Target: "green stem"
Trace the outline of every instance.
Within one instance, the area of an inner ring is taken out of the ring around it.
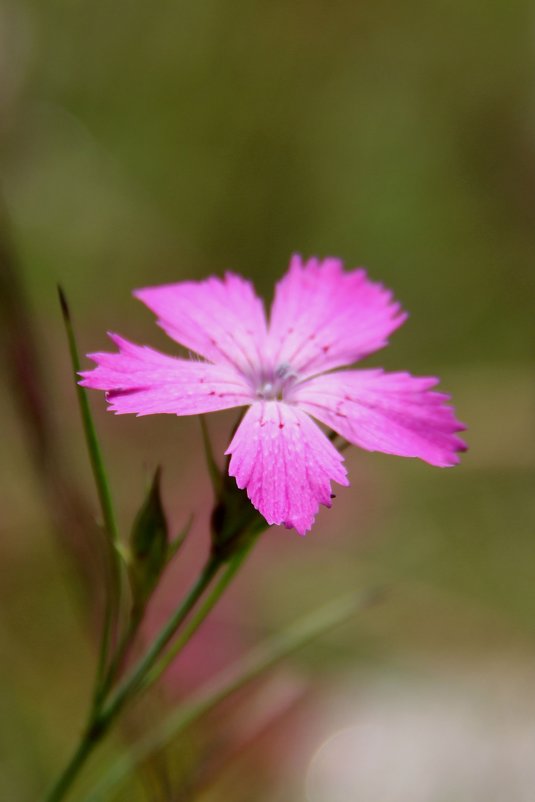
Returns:
[[[212,556],[207,562],[199,577],[185,598],[160,632],[145,655],[139,661],[130,674],[119,687],[99,716],[99,722],[106,729],[128,701],[137,691],[141,685],[147,673],[153,666],[175,633],[206,589],[219,569],[221,562],[219,558]]]
[[[106,795],[118,785],[145,760],[153,755],[224,700],[266,672],[284,658],[349,619],[356,613],[375,603],[381,596],[376,590],[345,596],[335,600],[301,619],[286,630],[272,637],[257,647],[243,660],[223,672],[195,699],[169,716],[159,727],[118,759],[101,779],[96,787],[84,798],[82,802],[102,802]]]
[[[97,733],[93,734],[90,727],[88,728],[79,743],[69,762],[56,782],[45,797],[45,802],[61,802],[72,785],[79,772],[85,763],[95,745],[100,739]]]
[[[222,575],[201,605],[186,625],[181,631],[176,639],[167,651],[148,673],[143,683],[143,687],[148,687],[158,680],[193,636],[220,598],[242,565],[256,541],[256,537],[251,537],[246,546],[232,557]]]
[[[176,631],[208,586],[219,568],[221,563],[219,559],[212,556],[207,562],[199,577],[175,612],[163,628],[147,652],[140,660],[109,702],[102,710],[102,698],[100,691],[92,707],[83,737],[68,764],[46,798],[44,802],[60,802],[71,787],[86,759],[108,731],[116,716],[139,688],[146,672],[150,669]]]
[[[111,689],[125,662],[143,620],[143,610],[137,611],[132,611],[127,629],[125,631],[118,645],[115,653],[110,663],[108,670],[101,680],[95,704],[99,705],[104,700]]]
[[[96,714],[99,707],[99,703],[101,696],[101,687],[105,673],[111,645],[113,638],[114,621],[116,616],[116,607],[115,603],[111,601],[109,594],[105,605],[104,620],[100,644],[98,661],[93,690],[90,713],[90,721]]]

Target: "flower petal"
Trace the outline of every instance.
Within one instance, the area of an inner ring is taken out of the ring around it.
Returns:
[[[331,507],[331,479],[342,485],[348,484],[343,458],[312,420],[301,410],[276,401],[254,403],[244,417],[226,453],[231,455],[229,474],[235,477],[239,488],[246,488],[249,499],[270,524],[283,524],[305,534],[311,527],[320,504]]]
[[[269,325],[269,348],[275,365],[287,365],[303,376],[309,376],[324,370],[351,364],[366,355],[386,345],[388,336],[407,319],[388,290],[379,284],[369,281],[363,268],[345,273],[341,260],[327,258],[322,261],[314,258],[304,262],[297,255],[292,258],[289,271],[277,285]]]
[[[453,408],[446,403],[448,395],[429,390],[440,381],[435,378],[414,377],[407,373],[385,373],[381,370],[363,370],[359,371],[343,371],[313,378],[294,388],[291,400],[352,443],[370,451],[379,451],[409,457],[417,457],[431,464],[443,467],[457,464],[459,460],[456,452],[466,450],[465,443],[454,434],[466,428],[456,419]]]
[[[201,282],[184,282],[139,289],[133,293],[158,316],[158,323],[171,338],[214,363],[231,365],[251,376],[256,376],[261,366],[267,326],[263,303],[257,296],[251,283],[238,276],[227,273],[224,279],[213,277]]]
[[[80,384],[87,387],[106,391],[110,409],[118,414],[135,413],[139,416],[158,413],[167,413],[181,415],[197,414],[246,405],[253,400],[252,391],[245,379],[231,367],[167,356],[148,347],[136,345],[117,335],[110,334],[111,338],[120,350],[115,353],[95,353],[88,356],[98,364],[95,369],[80,373],[83,378]]]

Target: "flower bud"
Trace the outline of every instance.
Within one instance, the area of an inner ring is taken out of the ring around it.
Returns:
[[[143,609],[153,591],[168,560],[169,542],[167,524],[161,498],[160,487],[161,469],[157,468],[151,487],[137,515],[132,528],[130,543],[130,561],[129,572],[135,608]]]

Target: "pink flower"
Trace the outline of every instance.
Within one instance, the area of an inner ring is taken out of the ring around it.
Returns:
[[[331,481],[349,485],[342,456],[310,416],[362,449],[419,458],[437,467],[454,465],[465,446],[455,433],[464,429],[446,402],[449,396],[431,390],[439,379],[414,377],[407,373],[385,373],[382,369],[332,370],[351,364],[387,344],[387,337],[407,319],[387,289],[369,280],[362,269],[344,272],[342,263],[334,258],[302,260],[294,255],[288,273],[278,282],[268,324],[262,303],[247,280],[228,272],[223,279],[212,277],[200,282],[184,282],[147,288],[133,293],[157,315],[159,324],[171,338],[201,357],[193,359],[167,356],[148,347],[136,345],[114,334],[109,335],[120,351],[89,355],[98,367],[82,374],[84,386],[106,391],[110,409],[117,413],[194,415],[234,407],[248,408],[226,452],[230,455],[229,472],[269,524],[283,524],[303,534],[311,528],[320,503],[331,507]]]

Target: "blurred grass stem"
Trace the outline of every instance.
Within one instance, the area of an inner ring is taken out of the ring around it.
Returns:
[[[195,699],[178,709],[150,734],[117,760],[90,794],[83,798],[83,802],[103,802],[107,795],[144,761],[166,746],[171,741],[224,700],[263,674],[283,659],[310,642],[350,619],[354,614],[367,608],[380,599],[382,594],[374,590],[361,593],[342,596],[301,619],[282,632],[271,637],[252,650],[246,657],[222,673]]]

